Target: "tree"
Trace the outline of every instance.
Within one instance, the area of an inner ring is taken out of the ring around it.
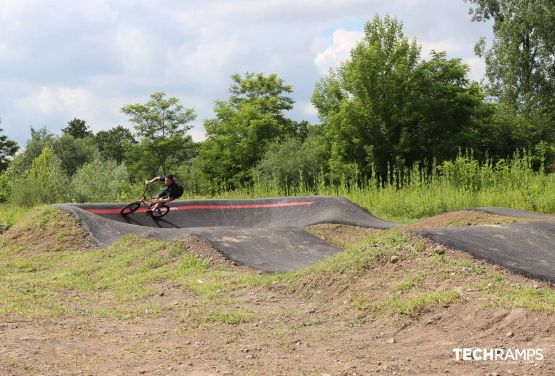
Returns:
[[[402,34],[402,23],[387,15],[383,20],[376,16],[372,21],[365,24],[364,31],[364,39],[351,52],[351,60],[342,65],[328,76],[317,82],[313,96],[313,103],[317,109],[324,126],[331,150],[330,169],[333,181],[345,175],[355,175],[360,171],[366,175],[372,174],[372,164],[382,173],[387,169],[387,164],[394,161],[394,146],[397,142],[406,119],[403,112],[411,89],[409,85],[417,67],[420,51],[415,41],[410,41]]]
[[[346,62],[316,83],[312,101],[318,111],[330,149],[330,172],[332,180],[336,181],[344,177],[367,176],[376,173],[384,178],[390,165],[410,165],[415,161],[450,158],[456,155],[459,146],[466,146],[472,141],[475,116],[484,99],[477,85],[470,83],[466,77],[469,68],[458,59],[448,59],[444,53],[434,53],[429,61],[420,61],[420,49],[414,40],[410,41],[402,32],[402,23],[387,15],[382,19],[378,16],[365,24],[364,38],[351,52],[351,60]]]
[[[118,126],[108,130],[96,132],[95,139],[96,143],[101,155],[105,159],[112,159],[121,164],[125,159],[126,153],[128,153],[133,145],[137,143],[130,130],[122,126]]]
[[[37,130],[31,127],[31,138],[27,141],[26,146],[23,151],[14,158],[6,172],[11,179],[12,179],[21,174],[25,171],[31,168],[34,159],[38,157],[42,152],[43,148],[47,145],[54,139],[54,135],[44,128]]]
[[[63,134],[60,136],[54,137],[48,144],[60,161],[62,167],[68,176],[72,176],[82,165],[96,159],[99,152],[95,144],[93,139],[89,137],[85,138],[76,138],[69,134]]]
[[[186,109],[180,104],[178,99],[174,97],[166,98],[165,92],[155,92],[150,96],[150,100],[145,104],[136,104],[124,106],[121,110],[124,114],[128,115],[137,132],[140,143],[133,146],[128,154],[133,157],[130,163],[145,166],[139,169],[135,169],[136,174],[149,175],[160,172],[166,175],[170,168],[174,169],[192,156],[192,138],[186,133],[192,126],[188,124],[196,118],[194,109]],[[146,167],[144,162],[149,163]]]
[[[7,136],[1,134],[4,129],[0,128],[0,172],[4,171],[7,167],[10,162],[11,158],[15,155],[19,148],[16,142],[8,139]],[[1,125],[1,119],[0,122]]]
[[[74,119],[68,122],[68,126],[62,129],[62,133],[70,135],[77,139],[80,138],[84,138],[93,134],[88,128],[85,121],[77,118]]]
[[[489,20],[493,22],[494,39],[488,49],[484,37],[478,42],[475,49],[478,56],[485,58],[489,93],[498,98],[500,103],[496,112],[505,112],[495,117],[506,119],[508,127],[515,136],[515,143],[524,145],[531,149],[542,149],[545,143],[555,145],[555,64],[555,2],[540,0],[464,0],[472,5],[470,11],[473,21],[482,22]]]
[[[489,20],[493,20],[494,39],[490,48],[486,49],[485,41],[482,37],[476,48],[477,55],[486,59],[486,75],[489,81],[491,93],[512,104],[519,110],[523,110],[529,107],[547,100],[552,96],[555,85],[555,30],[554,26],[555,18],[555,2],[539,0],[464,0],[472,5],[470,12],[474,21],[482,22]]]
[[[282,141],[275,141],[269,144],[267,149],[260,161],[252,171],[254,179],[266,187],[278,187],[289,194],[294,190],[298,189],[315,188],[318,183],[323,181],[328,159],[327,150],[324,143],[319,140],[319,137],[311,134],[303,141],[296,137],[289,137]]]
[[[410,165],[417,161],[430,161],[436,160],[440,162],[455,157],[459,149],[472,148],[478,146],[482,138],[481,134],[489,117],[484,100],[485,96],[477,83],[472,83],[467,79],[468,67],[458,58],[449,59],[445,52],[438,53],[433,52],[430,60],[420,62],[415,70],[411,90],[406,94],[412,98],[405,100],[406,107],[405,112],[406,122],[402,127],[395,151],[395,161],[406,165]],[[482,154],[483,150],[477,150],[476,155]]]
[[[204,121],[207,138],[200,147],[199,156],[206,173],[215,186],[225,189],[231,189],[250,182],[251,178],[250,169],[255,166],[262,156],[268,143],[277,139],[282,139],[288,135],[299,134],[306,126],[305,122],[299,124],[285,117],[284,112],[292,109],[294,101],[290,96],[293,89],[275,74],[265,75],[261,73],[246,73],[243,78],[238,74],[232,75],[232,83],[229,90],[231,96],[226,100],[217,100],[214,107],[215,118]]]
[[[31,168],[33,162],[43,151],[44,147],[49,147],[51,153],[55,154],[59,163],[67,175],[71,176],[85,163],[93,160],[98,152],[93,139],[89,137],[85,138],[75,138],[69,134],[63,134],[60,136],[56,136],[49,132],[45,127],[38,130],[31,128],[31,136],[24,151],[14,158],[7,172],[8,175],[13,178],[18,175]]]

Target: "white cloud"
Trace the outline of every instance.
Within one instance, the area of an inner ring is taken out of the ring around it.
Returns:
[[[196,22],[204,17],[217,22],[213,24],[228,22],[236,27],[257,24],[264,24],[273,23],[282,25],[298,23],[302,24],[328,22],[346,17],[355,18],[360,17],[361,13],[368,12],[372,9],[372,3],[380,3],[376,0],[330,0],[323,2],[319,0],[268,0],[264,1],[252,0],[214,0],[216,1],[203,2],[201,6],[195,6],[181,9],[180,17],[190,22]]]
[[[317,109],[315,108],[311,102],[306,102],[300,104],[302,111],[303,114],[313,117],[316,117],[318,113],[317,114]]]
[[[74,117],[81,117],[96,130],[128,124],[120,109],[124,104],[145,102],[152,92],[160,90],[179,98],[184,106],[195,108],[199,115],[191,134],[197,139],[203,139],[202,120],[212,117],[213,100],[227,97],[231,73],[257,72],[276,73],[294,88],[295,109],[289,114],[296,120],[316,121],[315,112],[310,103],[314,82],[330,68],[349,58],[350,51],[361,37],[363,24],[377,14],[388,13],[404,21],[406,35],[415,36],[424,49],[448,50],[450,57],[461,57],[472,67],[473,77],[480,75],[482,63],[473,56],[473,44],[483,32],[482,24],[472,24],[467,14],[468,4],[440,0],[392,0],[388,2],[373,0],[270,0],[266,1],[246,0],[165,0],[162,7],[158,0],[92,0],[86,1],[0,0],[0,114],[6,134],[23,145],[28,137],[28,126],[46,126],[55,133]]]
[[[45,115],[49,115],[57,113],[71,113],[78,114],[89,113],[94,100],[92,95],[87,90],[82,88],[60,87],[51,87],[41,86],[32,91],[30,96],[23,99],[20,103],[21,107],[26,107]]]
[[[244,50],[244,45],[235,36],[221,40],[203,40],[199,41],[193,45],[187,44],[182,45],[176,48],[168,48],[166,59],[166,76],[171,79],[180,79],[203,84],[220,84],[227,74],[230,66],[236,61]]]
[[[0,58],[7,53],[8,49],[8,48],[7,44],[1,41],[0,42]]]
[[[20,1],[12,1],[2,0],[0,3],[0,20],[7,21],[22,14],[30,5],[30,2],[22,0]]]
[[[464,59],[464,63],[468,65],[470,69],[469,75],[471,80],[478,82],[480,82],[485,76],[485,69],[486,71],[485,63],[483,60],[477,57],[474,57],[470,58]]]
[[[90,22],[99,23],[105,23],[108,21],[112,22],[117,20],[119,16],[119,13],[114,7],[111,3],[115,3],[113,1],[105,0],[88,0],[81,2],[72,2],[74,6],[78,7],[81,13],[85,15]]]
[[[361,32],[353,31],[348,31],[341,28],[334,31],[331,45],[323,51],[319,53],[314,60],[314,63],[321,74],[326,74],[331,67],[335,67],[350,58],[350,52],[363,37],[365,35]]]
[[[58,97],[54,91],[46,87],[42,87],[33,95],[31,104],[34,104],[35,109],[43,113],[44,114],[48,114],[56,111],[60,106],[60,101]]]
[[[74,88],[62,87],[57,90],[57,94],[60,99],[63,106],[71,111],[80,113],[85,111],[89,108],[92,103],[92,96],[89,91],[81,88]]]
[[[153,55],[150,47],[153,43],[148,36],[144,32],[137,28],[123,28],[117,31],[116,37],[117,45],[120,52],[119,57],[127,74],[141,74],[148,73],[151,69],[153,65]]]
[[[191,136],[193,140],[193,141],[198,142],[202,141],[206,139],[206,134],[204,128],[201,126],[194,126],[190,131]]]
[[[445,51],[450,56],[458,56],[461,51],[464,50],[464,46],[458,41],[451,39],[447,40],[442,40],[428,41],[430,40],[417,41],[417,43],[421,45],[421,54],[422,58],[427,59],[432,51],[439,52]]]

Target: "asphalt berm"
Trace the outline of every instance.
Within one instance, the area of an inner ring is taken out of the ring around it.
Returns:
[[[382,220],[342,197],[313,197],[296,197],[244,200],[199,200],[170,202],[171,212],[166,217],[154,219],[143,211],[124,217],[120,215],[121,204],[64,204],[59,207],[72,213],[80,219],[81,223],[90,233],[92,241],[101,246],[107,246],[127,234],[148,234],[158,239],[167,240],[179,239],[189,235],[195,235],[207,240],[229,260],[267,272],[296,270],[318,262],[341,251],[303,230],[307,226],[318,224],[341,224],[386,230],[400,225]],[[498,225],[467,226],[419,231],[418,234],[443,244],[469,253],[527,276],[555,283],[555,222],[545,220],[554,217],[507,208],[471,208],[488,213],[533,219],[533,222]]]

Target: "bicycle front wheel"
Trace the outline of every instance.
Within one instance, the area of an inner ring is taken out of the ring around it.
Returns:
[[[165,205],[162,205],[157,208],[158,209],[153,209],[151,213],[152,217],[157,218],[163,217],[164,216],[168,213],[170,209],[169,207]]]
[[[122,216],[126,216],[132,214],[140,207],[140,203],[139,202],[135,202],[125,206],[125,207],[121,209],[120,213]]]

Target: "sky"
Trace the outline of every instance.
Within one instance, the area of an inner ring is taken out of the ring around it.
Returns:
[[[293,86],[295,107],[289,114],[292,119],[317,122],[317,115],[310,102],[315,82],[332,68],[349,58],[350,51],[361,38],[364,24],[375,16],[388,14],[404,22],[404,34],[422,46],[422,58],[427,59],[431,50],[446,51],[449,57],[460,57],[470,68],[470,78],[479,82],[484,76],[484,63],[474,55],[474,44],[482,36],[491,37],[491,25],[471,22],[468,4],[461,0],[225,0],[85,0],[0,0],[0,115],[2,132],[23,147],[30,136],[30,128],[46,128],[57,135],[73,117],[81,118],[95,132],[121,125],[133,128],[119,109],[126,104],[145,103],[153,92],[162,91],[179,99],[186,108],[194,108],[198,116],[190,132],[194,140],[202,140],[204,136],[203,120],[213,118],[214,100],[228,98],[231,74],[251,72],[277,73],[288,84]]]

